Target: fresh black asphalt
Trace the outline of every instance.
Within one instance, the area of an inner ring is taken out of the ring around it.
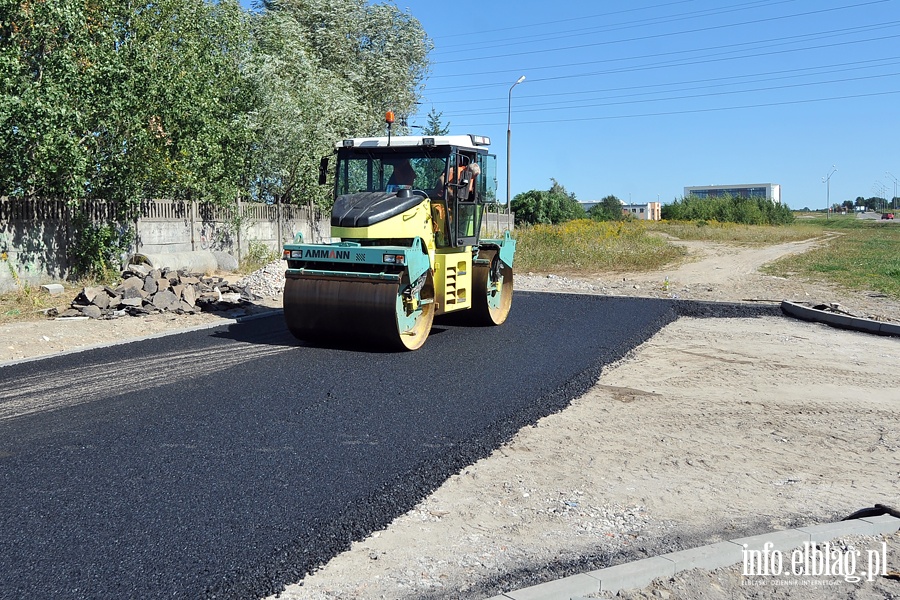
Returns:
[[[680,314],[745,316],[755,310],[653,300],[571,295],[517,293],[509,320],[502,327],[465,327],[445,321],[437,324],[422,350],[409,353],[383,353],[363,346],[309,347],[291,338],[279,316],[0,368],[0,425],[0,598],[251,598],[273,593],[405,512],[461,468],[490,453],[522,427],[561,409],[595,382],[603,366],[620,358]]]

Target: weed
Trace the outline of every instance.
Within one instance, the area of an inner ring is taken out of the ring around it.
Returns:
[[[242,259],[239,271],[245,273],[251,273],[278,259],[280,255],[269,247],[266,243],[256,240],[249,242],[249,248],[246,256]]]
[[[646,227],[640,221],[597,221],[582,219],[555,225],[539,225],[519,227],[516,231],[517,246],[516,265],[518,271],[541,271],[564,270],[576,273],[590,273],[653,270],[678,260],[686,254],[684,249],[673,245],[657,236],[648,235]]]

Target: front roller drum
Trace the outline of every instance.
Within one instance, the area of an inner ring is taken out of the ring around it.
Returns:
[[[290,274],[286,274],[284,294],[284,315],[289,330],[297,339],[334,344],[356,343],[373,344],[400,350],[415,350],[422,346],[430,332],[434,316],[434,291],[430,272],[417,291],[405,278],[399,282],[391,281],[374,281]]]
[[[482,249],[478,254],[479,263],[484,260],[485,263],[473,265],[472,291],[473,289],[472,315],[474,323],[484,325],[499,325],[506,321],[511,308],[513,292],[513,269],[501,261],[496,249]]]

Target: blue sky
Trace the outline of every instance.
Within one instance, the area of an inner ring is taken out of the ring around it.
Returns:
[[[690,185],[776,183],[782,186],[782,199],[793,208],[825,208],[825,177],[837,167],[830,181],[831,202],[862,197],[894,195],[894,177],[900,178],[900,0],[634,0],[630,2],[518,0],[491,0],[456,5],[432,0],[397,0],[396,5],[416,17],[433,40],[432,67],[418,115],[411,115],[409,123],[422,126],[431,107],[441,111],[452,132],[490,135],[500,164],[500,198],[505,197],[506,132],[509,88],[523,74],[527,79],[512,91],[512,193],[549,188],[553,177],[583,201],[594,200],[612,194],[627,202],[673,201]]]

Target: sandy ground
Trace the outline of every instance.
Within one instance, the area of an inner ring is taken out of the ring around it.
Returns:
[[[783,528],[835,520],[873,503],[900,504],[900,430],[896,418],[900,397],[900,344],[896,338],[883,338],[779,318],[749,319],[681,319],[669,325],[621,362],[605,370],[596,386],[566,409],[525,430],[491,456],[461,471],[413,510],[336,558],[282,594],[286,599],[483,598],[558,577],[684,548]],[[823,284],[761,276],[757,267],[782,255],[805,251],[814,241],[759,249],[690,243],[694,261],[663,272],[574,278],[557,275],[517,274],[517,289],[737,301],[792,300],[839,303],[851,313],[897,320],[900,304],[874,294],[842,292]],[[160,331],[214,322],[222,317],[201,315],[102,321],[46,321],[1,326],[0,362]],[[803,597],[797,588],[749,587],[737,571],[724,569],[714,572],[691,572],[622,597],[729,598]],[[900,596],[900,583],[882,578],[875,582],[847,583],[816,589],[816,597],[853,598]],[[900,542],[891,538],[891,567],[900,570]],[[857,545],[875,547],[880,539],[857,539]]]
[[[890,504],[900,501],[897,412],[900,401],[900,376],[885,367],[900,360],[898,340],[845,332],[780,318],[702,320],[683,318],[668,326],[621,363],[607,370],[593,389],[566,409],[519,433],[509,444],[449,480],[430,497],[385,530],[359,543],[282,596],[290,598],[482,598],[558,576],[745,535],[832,520],[878,502]],[[674,597],[696,597],[684,588]]]

